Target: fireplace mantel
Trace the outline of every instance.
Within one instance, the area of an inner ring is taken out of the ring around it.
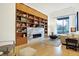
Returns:
[[[44,28],[39,28],[41,27],[35,28],[30,27],[28,28],[27,29],[27,36],[28,40],[34,39],[37,38],[44,38]],[[33,37],[34,35],[39,36],[37,37]]]

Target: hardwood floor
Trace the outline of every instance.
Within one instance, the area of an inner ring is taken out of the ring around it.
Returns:
[[[34,55],[37,56],[79,56],[79,51],[75,51],[71,49],[65,49],[67,48],[63,45],[61,45],[57,47],[50,44],[46,41],[45,43],[38,43],[34,45],[31,45],[31,47],[36,49],[37,51],[38,52]]]
[[[51,45],[53,44],[48,43],[47,39],[44,43],[42,42],[43,43],[38,43],[30,45],[28,45],[28,46],[37,50],[37,52],[33,55],[36,56],[79,56],[79,51],[75,51],[71,49],[66,49],[65,45],[60,44],[59,46]],[[28,48],[26,47],[24,46],[24,48]],[[58,42],[57,41],[57,43],[58,43]]]

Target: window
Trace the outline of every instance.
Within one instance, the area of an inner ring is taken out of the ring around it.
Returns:
[[[57,18],[57,34],[64,34],[69,33],[69,17],[64,17],[60,18]]]

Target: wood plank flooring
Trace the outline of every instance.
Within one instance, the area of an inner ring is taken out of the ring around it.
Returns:
[[[75,51],[71,49],[66,49],[66,47],[64,45],[54,46],[48,43],[48,41],[45,41],[45,43],[37,43],[32,45],[28,45],[28,46],[33,48],[37,50],[36,54],[33,55],[35,56],[79,56],[79,51]],[[24,48],[26,48],[25,45]]]
[[[31,46],[31,47],[36,49],[37,51],[38,52],[34,55],[39,56],[79,56],[79,51],[75,51],[71,49],[65,49],[67,48],[63,45],[59,45],[61,46],[56,47],[47,43],[46,41],[45,43],[41,44],[42,43],[38,43],[36,44]]]

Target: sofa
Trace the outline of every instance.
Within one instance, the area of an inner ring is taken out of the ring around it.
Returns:
[[[68,38],[76,38],[79,42],[79,34],[69,34],[65,35],[60,35],[60,39],[62,44],[66,44],[65,39]]]

